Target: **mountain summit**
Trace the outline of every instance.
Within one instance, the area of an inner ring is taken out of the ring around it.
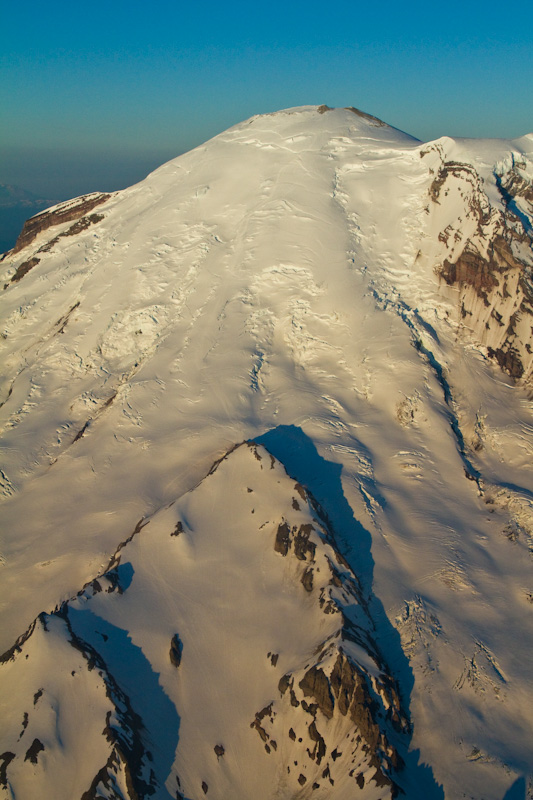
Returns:
[[[512,141],[439,139],[425,144],[358,110],[308,106],[251,118],[153,172],[143,182],[113,195],[93,193],[53,207],[28,220],[16,245],[2,260],[1,508],[1,687],[0,797],[209,799],[380,798],[500,800],[533,791],[532,683],[528,655],[533,650],[533,424],[531,398],[533,359],[533,135]]]

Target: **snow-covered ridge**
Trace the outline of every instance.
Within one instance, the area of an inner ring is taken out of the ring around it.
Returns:
[[[239,700],[250,698],[241,733],[255,754],[244,772],[253,783],[256,763],[292,766],[276,777],[282,795],[341,797],[359,787],[346,762],[355,756],[352,741],[329,765],[330,777],[314,774],[323,738],[328,754],[335,750],[333,730],[357,724],[332,687],[335,716],[312,719],[302,706],[319,702],[305,693],[320,668],[330,687],[352,679],[338,647],[345,623],[320,609],[320,580],[328,575],[325,563],[310,577],[308,560],[297,559],[293,537],[285,557],[269,543],[257,581],[247,579],[237,541],[223,581],[215,535],[232,512],[251,521],[253,492],[233,495],[244,479],[238,469],[216,502],[203,494],[211,465],[242,440],[259,441],[322,506],[345,566],[329,560],[362,594],[343,589],[352,607],[368,604],[358,624],[373,636],[343,655],[361,666],[378,705],[378,757],[385,778],[409,787],[409,798],[428,800],[472,797],[499,800],[529,781],[533,735],[527,710],[533,696],[527,652],[532,648],[533,458],[531,388],[531,139],[488,141],[442,139],[426,144],[348,109],[301,108],[249,119],[153,172],[141,183],[110,197],[80,218],[46,230],[1,262],[0,393],[2,537],[0,543],[0,652],[8,651],[41,613],[51,620],[48,634],[39,622],[8,669],[27,668],[27,693],[2,692],[10,734],[0,752],[16,753],[5,773],[54,782],[45,753],[33,741],[55,749],[53,702],[17,740],[47,670],[57,641],[66,665],[49,692],[68,696],[71,672],[83,669],[86,698],[95,697],[91,733],[95,756],[82,777],[87,791],[104,765],[117,796],[128,797],[128,755],[116,737],[136,741],[128,714],[116,720],[114,740],[100,735],[117,702],[81,653],[76,667],[65,618],[52,613],[97,577],[106,589],[113,585],[111,558],[142,521],[150,520],[120,552],[134,568],[130,586],[69,601],[68,619],[93,619],[85,610],[100,608],[105,627],[75,632],[106,661],[97,668],[114,677],[135,714],[143,716],[129,695],[130,677],[148,679],[171,739],[158,741],[157,784],[175,773],[183,783],[167,790],[197,800],[240,784],[221,732],[238,704],[222,691],[206,703],[159,691],[185,666],[186,626],[176,624],[200,590],[182,591],[197,569],[209,575],[210,601],[200,605],[189,643],[216,628],[213,606],[223,613],[241,580],[247,588],[246,601],[255,611],[264,698],[241,670],[248,653],[230,624],[231,649],[209,651],[209,671],[224,667],[224,686],[239,678]],[[285,663],[266,609],[272,596],[273,608],[292,597],[316,648],[335,632],[337,650],[301,661],[298,640],[289,624]],[[102,653],[110,624],[136,667],[129,678]],[[187,527],[187,504],[201,493],[205,552]],[[193,742],[204,751],[207,774],[186,771],[178,757]],[[69,771],[82,745],[69,721],[60,758]],[[280,497],[273,538],[284,516],[291,532],[298,511]],[[383,796],[373,779],[367,763],[361,797]],[[211,477],[230,474],[245,448],[235,451]],[[300,729],[292,740],[283,726],[287,715],[298,715]],[[281,566],[290,573],[281,588],[267,590]],[[281,741],[301,767],[282,762]],[[396,767],[394,750],[406,763],[403,772]],[[394,708],[403,731],[393,731]],[[185,532],[169,536],[179,520]],[[137,580],[146,590],[137,604]],[[380,694],[378,675],[389,676]]]
[[[318,506],[264,448],[249,444],[236,449],[216,465],[205,480],[188,495],[140,524],[114,555],[108,569],[52,615],[41,615],[21,640],[3,658],[2,676],[12,700],[3,735],[13,748],[5,762],[4,786],[25,797],[37,792],[57,798],[87,797],[140,796],[170,797],[175,786],[182,797],[198,797],[204,785],[213,798],[270,797],[275,785],[280,796],[291,797],[306,785],[313,786],[313,797],[352,797],[354,790],[366,787],[365,798],[390,796],[396,779],[401,779],[402,759],[387,739],[387,727],[399,742],[408,731],[395,682],[387,673],[372,637],[374,630],[360,586],[317,514]],[[173,737],[180,731],[175,758],[158,741],[158,727],[169,714],[170,699],[176,708]],[[132,662],[145,660],[159,680],[132,673]],[[89,739],[92,744],[81,771],[74,752]],[[57,735],[47,729],[47,716],[55,714]],[[69,705],[76,684],[78,696],[75,710]],[[77,731],[74,716],[85,723]],[[128,619],[127,640],[121,623]],[[68,729],[67,754],[62,740]],[[166,613],[159,606],[163,594]]]

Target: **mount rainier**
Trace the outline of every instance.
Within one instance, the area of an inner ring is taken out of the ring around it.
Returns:
[[[15,247],[1,261],[0,490],[1,512],[0,565],[0,798],[116,800],[382,799],[404,796],[410,800],[512,800],[533,798],[533,413],[533,134],[511,141],[443,138],[424,143],[359,110],[308,106],[250,118],[156,170],[140,183],[118,193],[86,195],[48,209],[27,221]]]

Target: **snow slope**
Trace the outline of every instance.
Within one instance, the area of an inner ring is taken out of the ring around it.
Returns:
[[[296,787],[278,777],[286,765],[281,748],[265,758],[264,740],[249,724],[271,701],[281,705],[270,738],[294,706],[282,711],[278,671],[302,669],[300,659],[325,639],[323,610],[310,602],[296,572],[283,580],[302,628],[282,625],[284,595],[277,582],[280,557],[269,544],[260,580],[248,578],[246,547],[236,529],[219,521],[248,518],[250,464],[238,468],[223,490],[210,497],[206,475],[219,458],[241,441],[256,440],[323,509],[340,553],[366,601],[365,624],[376,640],[364,657],[383,661],[385,675],[398,684],[406,726],[395,745],[406,766],[389,774],[409,797],[484,798],[524,797],[533,772],[531,652],[533,648],[533,428],[531,396],[531,192],[533,136],[507,142],[440,139],[426,145],[356,110],[304,107],[249,119],[150,174],[142,183],[104,199],[77,222],[59,207],[31,242],[2,261],[2,429],[1,652],[8,651],[4,714],[14,721],[0,747],[11,754],[33,694],[46,683],[68,732],[54,739],[50,718],[39,711],[40,733],[31,734],[55,755],[9,761],[0,781],[8,798],[12,779],[30,787],[44,768],[54,792],[83,740],[91,754],[92,779],[110,756],[100,730],[112,703],[92,671],[83,671],[88,733],[73,730],[69,683],[53,673],[54,649],[66,675],[81,668],[67,636],[79,636],[103,658],[101,670],[132,705],[116,728],[130,729],[133,714],[149,716],[146,702],[131,699],[127,674],[86,631],[87,614],[95,614],[125,651],[134,646],[137,667],[161,696],[161,717],[172,736],[154,762],[158,797],[175,796],[174,776],[181,776],[186,797],[212,797],[248,797],[267,782],[270,797],[319,796],[308,780]],[[106,572],[119,544],[150,519],[124,548],[135,574],[124,594],[106,593],[71,601],[67,618],[81,620],[69,635],[62,615],[52,615],[49,633],[38,623],[18,654],[9,649],[41,612],[48,614]],[[192,497],[201,497],[198,524],[176,539],[154,533],[173,516]],[[355,785],[344,761],[328,797],[378,797],[375,780]],[[168,657],[169,638],[177,632],[183,645],[182,679],[193,681],[190,693],[168,686],[175,669]],[[118,758],[115,797],[129,797],[125,754]],[[227,653],[205,644],[220,625],[232,639]],[[250,617],[233,627],[226,619],[239,619],[234,603],[249,605]],[[195,702],[200,683],[217,694],[207,703]],[[249,763],[239,774],[232,754],[242,747]],[[284,506],[270,486],[264,490],[279,517]],[[197,642],[196,666],[184,667],[193,642]],[[198,618],[187,635],[182,628],[198,605]],[[227,468],[249,450],[240,448],[223,463]],[[231,589],[244,580],[245,596],[234,598]],[[268,666],[268,652],[279,653],[280,667]],[[77,795],[91,786],[80,772]],[[33,797],[31,788],[17,789],[16,797]],[[158,731],[157,720],[149,717],[145,730]]]
[[[119,550],[105,577],[94,581],[58,613],[43,618],[7,667],[10,695],[20,698],[17,708],[4,716],[17,752],[8,770],[13,791],[67,799],[81,795],[91,783],[86,774],[92,765],[93,788],[104,793],[107,781],[120,782],[122,770],[113,766],[121,758],[130,765],[130,781],[138,793],[168,798],[178,789],[188,797],[200,796],[203,783],[215,799],[306,795],[349,798],[357,788],[366,786],[366,798],[392,797],[389,774],[399,758],[386,736],[387,719],[407,731],[396,687],[376,648],[363,594],[306,493],[263,448],[243,445],[225,458],[201,484],[178,501],[137,526],[135,536]],[[98,735],[107,728],[109,755],[88,748],[82,759],[85,774],[79,772],[73,741],[92,742],[89,720]],[[119,740],[127,729],[120,711],[131,706],[135,709],[147,734],[140,735],[141,724],[131,725],[130,741],[147,740],[151,749],[135,759],[133,745]],[[49,651],[59,626],[63,628],[51,682],[40,656],[44,641]],[[25,757],[30,742],[38,741],[45,755],[28,771]],[[86,684],[97,670],[88,698],[79,686],[74,703],[61,685]],[[62,785],[57,786],[57,773],[42,759],[61,759]],[[61,729],[45,725],[54,705]],[[114,675],[127,696],[118,698],[110,676]],[[85,722],[81,731],[71,724],[73,715]],[[101,698],[103,685],[109,690],[107,708]],[[108,775],[99,771],[107,763]]]

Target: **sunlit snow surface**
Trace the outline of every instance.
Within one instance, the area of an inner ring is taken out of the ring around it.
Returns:
[[[407,135],[344,109],[319,114],[314,106],[250,119],[161,168],[97,208],[104,218],[78,235],[61,237],[21,281],[9,283],[16,267],[68,225],[44,231],[29,249],[3,260],[2,303],[1,474],[2,504],[0,653],[10,648],[40,612],[49,612],[105,570],[110,557],[141,520],[169,507],[202,482],[216,460],[240,441],[259,440],[325,509],[336,534],[337,545],[372,600],[379,646],[403,692],[414,728],[406,770],[430,766],[434,798],[522,799],[532,775],[533,531],[533,415],[526,382],[517,385],[500,370],[461,318],[456,291],[434,274],[442,255],[441,222],[462,216],[460,192],[427,213],[439,146],[448,159],[471,163],[484,180],[486,196],[495,209],[502,206],[493,175],[497,165],[521,160],[531,176],[532,136],[511,142],[438,140],[433,150]],[[140,653],[165,694],[161,716],[174,732],[157,761],[160,782],[175,767],[192,787],[198,771],[192,754],[195,734],[212,750],[221,731],[241,725],[236,708],[247,709],[270,693],[267,637],[287,661],[300,650],[291,628],[273,632],[248,620],[218,668],[227,672],[228,695],[194,703],[196,689],[171,691],[155,652],[165,652],[165,670],[173,675],[166,636],[175,617],[177,632],[183,610],[207,603],[210,614],[188,615],[189,646],[203,648],[225,612],[225,583],[242,582],[253,608],[284,601],[265,560],[263,585],[247,585],[246,551],[221,523],[250,503],[247,482],[237,469],[235,493],[203,499],[201,527],[227,531],[217,550],[202,552],[202,537],[167,539],[181,552],[180,586],[170,587],[165,553],[146,525],[129,544],[144,561],[145,599],[125,601],[109,620]],[[274,779],[254,766],[261,740],[247,723],[251,761],[234,798],[253,796],[252,782]],[[49,770],[78,762],[79,732],[67,732]],[[43,632],[28,639],[43,672],[54,668],[51,639]],[[214,776],[207,797],[228,798],[234,777],[225,754],[205,770],[229,769],[214,795]],[[2,694],[2,717],[28,710],[17,696],[18,677]],[[261,651],[262,671],[243,683],[249,645]],[[106,697],[92,671],[83,683],[101,705],[105,723]],[[129,614],[140,616],[127,602],[143,603],[144,624],[127,639]],[[86,748],[98,751],[101,731],[87,723]],[[68,682],[56,680],[57,705],[70,703]],[[211,665],[194,679],[207,682],[220,653],[206,649]],[[310,623],[309,636],[323,638]],[[314,796],[308,785],[298,797]]]

